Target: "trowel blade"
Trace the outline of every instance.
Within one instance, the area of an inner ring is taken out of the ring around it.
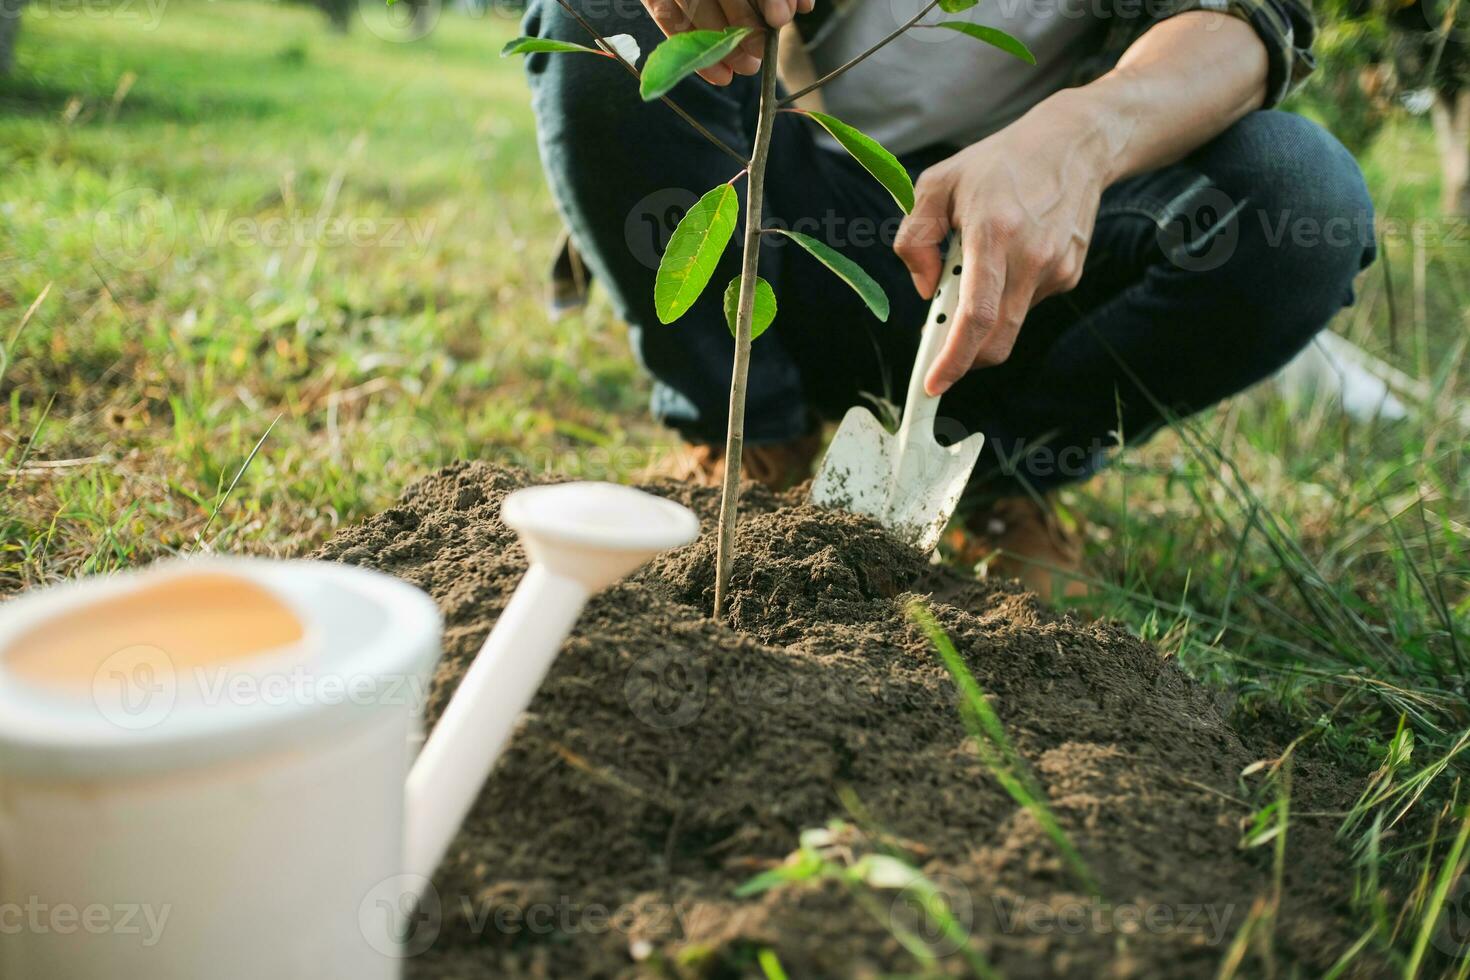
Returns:
[[[910,444],[907,455],[891,478],[885,510],[879,519],[898,536],[925,553],[935,549],[963,494],[984,444],[984,435],[976,434],[953,446],[943,447],[932,441],[922,445]]]
[[[846,414],[821,462],[811,488],[809,498],[815,506],[846,510],[884,521],[890,494],[896,451],[893,436],[887,432],[871,412],[861,407],[853,407]]]

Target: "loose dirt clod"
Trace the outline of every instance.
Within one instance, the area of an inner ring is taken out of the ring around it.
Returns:
[[[759,976],[755,952],[770,946],[791,977],[866,977],[919,971],[889,926],[923,926],[911,902],[894,892],[854,890],[834,881],[785,885],[756,898],[735,899],[733,889],[796,850],[799,832],[852,816],[837,796],[847,787],[894,846],[941,887],[974,946],[1005,976],[1209,977],[1272,880],[1271,849],[1238,846],[1253,809],[1240,770],[1281,747],[1233,730],[1219,698],[1121,628],[1053,616],[1020,592],[961,579],[894,541],[872,522],[747,489],[727,626],[707,619],[713,586],[716,492],[667,484],[650,488],[694,507],[707,534],[592,601],[436,876],[438,904],[418,926],[438,939],[408,966],[412,978],[510,977]],[[445,652],[428,709],[435,719],[526,568],[523,554],[497,516],[503,496],[526,481],[517,470],[459,463],[414,484],[394,507],[332,539],[317,556],[389,571],[428,590],[446,615]],[[1255,935],[1243,975],[1258,975],[1261,952],[1273,948],[1277,966],[1319,976],[1354,938],[1346,917],[1351,862],[1333,840],[1334,821],[1303,815],[1290,823],[1284,893],[1273,942]],[[950,677],[903,607],[915,595],[927,596],[1103,890],[1099,899],[1082,891],[1035,820],[1003,791],[965,735]],[[1355,780],[1306,758],[1293,770],[1293,812],[1338,810],[1354,795]],[[940,970],[963,975],[967,962],[930,934]]]

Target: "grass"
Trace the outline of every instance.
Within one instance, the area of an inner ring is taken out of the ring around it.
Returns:
[[[0,512],[0,593],[191,549],[213,515],[205,546],[263,552],[296,552],[386,503],[413,477],[455,457],[487,458],[618,475],[637,465],[653,434],[641,417],[644,391],[620,329],[602,305],[552,328],[540,307],[556,218],[542,184],[520,68],[495,57],[515,23],[504,16],[452,17],[421,42],[395,43],[362,29],[338,38],[310,8],[184,0],[169,5],[152,31],[131,18],[26,19],[15,76],[0,91],[0,342],[6,354],[0,385],[0,474],[7,504]],[[223,493],[258,440],[277,417],[280,421],[227,502]]]
[[[989,700],[949,638],[928,608],[921,601],[914,601],[908,608],[909,616],[920,628],[939,654],[961,695],[960,713],[981,758],[993,777],[1021,808],[1029,813],[1053,843],[1075,880],[1091,895],[1100,896],[1101,890],[1094,875],[1045,802],[1045,793],[1035,782],[1025,761],[1014,748]]]
[[[414,477],[458,457],[517,462],[539,471],[621,479],[640,466],[665,438],[645,417],[646,386],[606,300],[553,324],[540,303],[558,221],[540,177],[521,67],[495,57],[517,26],[507,14],[446,14],[426,38],[402,44],[382,17],[337,37],[314,10],[238,0],[174,0],[151,18],[137,5],[72,17],[34,3],[26,15],[14,75],[0,90],[0,594],[202,548],[300,554],[341,526],[382,508]],[[1426,125],[1404,117],[1389,124],[1362,157],[1381,215],[1385,259],[1360,281],[1360,302],[1333,326],[1422,383],[1429,404],[1409,423],[1354,424],[1325,404],[1288,405],[1269,384],[1132,450],[1107,475],[1062,500],[1086,531],[1098,591],[1082,611],[1123,621],[1193,673],[1234,693],[1239,718],[1284,719],[1312,748],[1376,774],[1342,828],[1362,861],[1363,940],[1343,953],[1342,970],[1369,949],[1411,976],[1459,969],[1430,939],[1465,858],[1458,785],[1470,739],[1466,662],[1470,662],[1470,435],[1456,418],[1470,393],[1464,369],[1470,295],[1470,233],[1435,214],[1437,166]],[[1272,844],[1291,856],[1285,809]],[[1259,921],[1268,930],[1272,884],[1264,881]],[[1241,957],[1260,937],[1238,936]]]

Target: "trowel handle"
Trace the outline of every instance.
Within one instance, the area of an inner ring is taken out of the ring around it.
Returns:
[[[941,353],[952,329],[959,300],[959,284],[962,252],[959,231],[953,235],[913,366],[898,436],[899,447],[906,447],[912,434],[927,435],[936,416],[939,397],[932,397],[925,392],[924,381],[930,369]]]

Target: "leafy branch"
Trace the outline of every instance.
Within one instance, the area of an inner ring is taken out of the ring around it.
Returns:
[[[846,62],[800,90],[781,99],[782,107],[788,107],[865,61],[888,44],[909,30],[916,27],[946,28],[955,30],[992,45],[1034,65],[1035,58],[1022,42],[1000,30],[963,21],[945,21],[935,24],[920,24],[920,20],[937,7],[947,13],[958,13],[975,6],[978,0],[933,0],[901,26]]]
[[[820,88],[864,61],[911,28],[917,25],[919,21],[936,7],[941,5],[941,0],[930,0],[914,17],[864,51],[853,57],[847,62],[798,91],[785,97],[782,101],[782,106],[790,106],[806,95]],[[979,0],[970,0],[965,6],[972,6]]]
[[[617,46],[612,43],[565,0],[557,0],[560,6],[592,36],[603,50],[593,53],[604,54],[614,59],[639,81],[642,90],[642,74]],[[701,136],[729,156],[744,164],[746,157],[710,131],[670,98],[662,94],[659,99]],[[506,45],[501,53],[502,57],[513,54],[534,53],[516,46],[522,42],[544,40],[535,38],[517,38]],[[553,51],[545,48],[537,50]]]

